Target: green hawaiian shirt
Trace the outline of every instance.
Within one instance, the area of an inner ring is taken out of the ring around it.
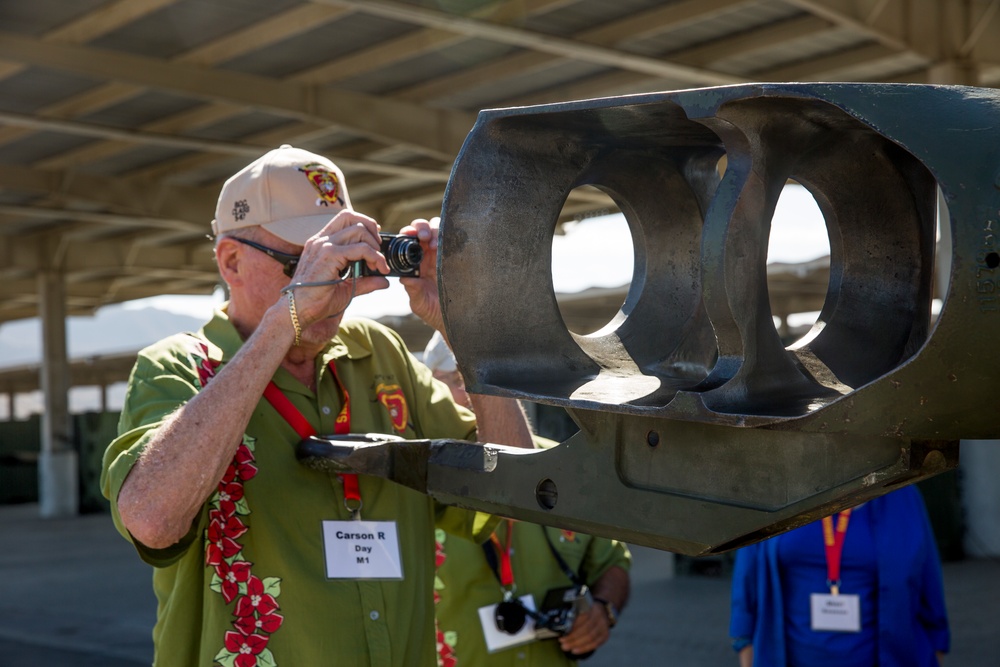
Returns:
[[[501,586],[480,544],[437,530],[438,577],[435,588],[439,660],[439,667],[533,667],[568,666],[578,664],[563,653],[556,639],[545,639],[488,652],[483,629],[477,609],[501,602]],[[630,554],[625,544],[617,541],[524,522],[514,522],[512,527],[510,560],[517,596],[532,595],[537,609],[550,589],[570,586],[572,582],[552,553],[546,539],[546,535],[567,566],[579,577],[591,585],[612,566],[630,569]],[[497,529],[496,533],[501,548],[506,548],[506,530]]]
[[[293,454],[299,436],[264,398],[252,416],[232,464],[186,537],[171,549],[153,550],[132,541],[140,556],[154,567],[153,584],[159,605],[154,631],[155,667],[226,667],[411,666],[436,664],[433,607],[435,526],[473,539],[486,537],[497,521],[475,512],[441,506],[420,493],[378,478],[360,476],[363,520],[397,522],[402,579],[328,579],[324,560],[323,521],[348,521],[340,478],[302,466]],[[276,385],[320,434],[334,433],[342,398],[329,366],[332,362],[350,401],[351,432],[392,434],[407,438],[475,438],[473,413],[455,405],[446,386],[433,379],[430,371],[412,358],[396,333],[368,320],[347,320],[317,362],[317,392],[311,391],[281,367],[273,377]],[[105,496],[115,500],[129,471],[146,444],[168,416],[196,394],[241,347],[241,339],[222,308],[198,334],[177,334],[141,351],[131,376],[117,436],[105,454],[102,486]],[[113,516],[118,530],[131,541],[112,501]]]

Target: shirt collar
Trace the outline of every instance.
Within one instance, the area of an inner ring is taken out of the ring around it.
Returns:
[[[232,359],[242,346],[243,341],[228,315],[228,301],[215,309],[212,319],[204,325],[199,335],[208,342],[210,358],[220,360],[225,363]],[[321,378],[329,364],[343,358],[357,360],[371,356],[371,349],[348,335],[344,335],[345,326],[350,329],[352,320],[345,320],[337,334],[319,355],[318,370]],[[283,375],[291,376],[279,368],[275,378],[279,380],[279,386],[284,383],[280,381]]]
[[[210,358],[226,363],[232,358],[241,347],[243,342],[228,316],[228,302],[222,304],[214,310],[212,319],[203,326],[199,333],[200,337],[208,342]]]

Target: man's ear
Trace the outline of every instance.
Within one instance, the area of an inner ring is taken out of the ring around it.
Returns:
[[[227,237],[223,237],[218,240],[215,249],[215,255],[221,278],[230,286],[241,281],[240,269],[241,267],[241,256],[239,243],[232,239]]]

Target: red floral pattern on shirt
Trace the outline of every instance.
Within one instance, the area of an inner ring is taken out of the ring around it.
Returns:
[[[439,628],[436,628],[436,642],[438,653],[438,663],[439,667],[457,667],[458,661],[454,654],[454,647],[447,642],[445,635]]]
[[[435,623],[437,658],[438,667],[457,667],[458,661],[454,651],[457,643],[457,635],[456,631],[444,632],[440,629],[437,618],[435,618]],[[446,539],[446,533],[438,528],[435,532],[436,539],[435,544],[435,569],[441,568],[447,558],[444,547],[444,543]],[[440,593],[445,587],[440,577],[435,574],[434,597],[434,604],[438,604],[441,598]]]
[[[258,470],[254,463],[254,439],[245,435],[209,503],[209,524],[205,534],[205,565],[214,570],[209,589],[220,594],[227,605],[233,604],[234,631],[227,631],[223,638],[223,646],[213,660],[224,667],[278,667],[268,645],[270,636],[281,627],[284,619],[278,612],[281,579],[275,577],[261,578],[253,573],[253,563],[243,558],[240,540],[249,530],[243,518],[251,513],[246,501],[244,484],[256,476]],[[215,375],[220,362],[210,358],[207,343],[197,340],[190,357],[202,387]]]

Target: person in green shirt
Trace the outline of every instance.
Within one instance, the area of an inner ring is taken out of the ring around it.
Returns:
[[[631,559],[627,546],[619,541],[508,519],[482,544],[436,529],[436,558],[435,605],[439,667],[550,667],[574,665],[604,644],[627,601],[630,588],[629,572]],[[514,607],[515,627],[505,624],[510,633],[498,628],[497,612],[508,590],[511,604],[515,599],[534,610],[540,610],[550,591],[571,590],[582,583],[590,592],[581,612],[567,621],[569,628],[561,637],[547,628],[535,629],[537,622],[528,615],[523,626],[519,625],[523,614]],[[441,335],[435,332],[424,351],[423,362],[439,380],[448,385],[457,404],[472,406],[453,354]],[[558,443],[535,435],[535,447],[548,448]]]
[[[154,637],[155,667],[431,666],[435,664],[433,598],[435,525],[471,539],[485,539],[498,520],[465,510],[440,506],[426,496],[379,478],[324,473],[297,463],[296,443],[312,434],[376,432],[411,438],[456,438],[531,447],[531,435],[522,411],[514,400],[473,395],[476,414],[454,403],[447,388],[409,354],[397,334],[369,320],[341,320],[350,299],[388,286],[376,220],[352,211],[342,172],[325,157],[284,145],[250,164],[224,183],[213,223],[216,261],[231,298],[199,332],[173,335],[141,351],[130,378],[117,436],[106,451],[101,483],[117,527],[151,566],[158,606]],[[443,329],[436,282],[437,229],[433,221],[417,220],[402,232],[416,236],[424,253],[419,276],[403,279],[413,311],[436,330]],[[342,279],[359,262],[375,275]]]

